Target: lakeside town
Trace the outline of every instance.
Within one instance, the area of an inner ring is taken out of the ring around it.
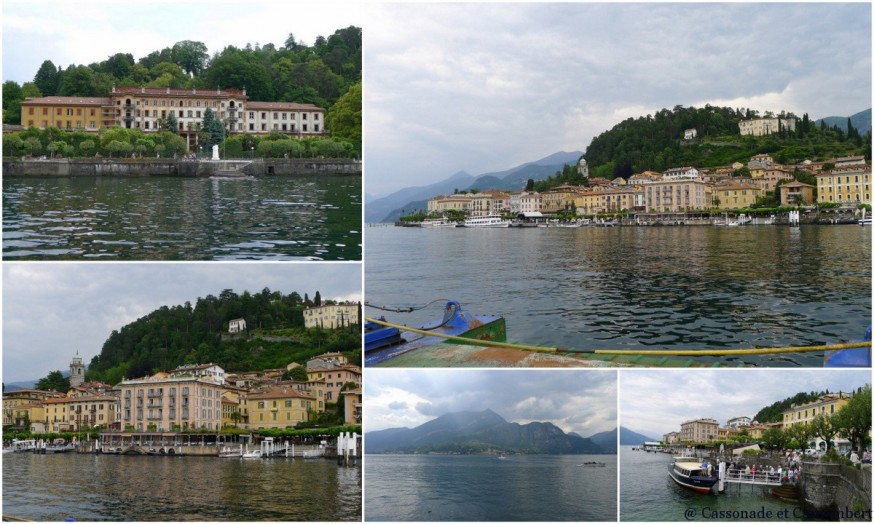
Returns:
[[[645,442],[630,448],[634,452],[642,451],[671,454],[667,475],[682,489],[707,494],[739,495],[744,488],[799,505],[803,515],[831,520],[871,520],[871,388],[870,383],[850,391],[803,393],[762,410],[756,415],[769,419],[780,418],[773,422],[760,422],[746,415],[733,416],[721,423],[712,416],[683,421],[678,431],[667,432],[659,442]]]
[[[832,216],[818,219],[827,223],[855,222],[871,213],[871,166],[862,155],[836,158],[816,162],[808,160],[792,165],[779,164],[769,153],[753,155],[746,163],[736,162],[729,165],[707,168],[687,166],[668,169],[663,172],[646,171],[610,180],[600,177],[589,177],[589,166],[583,157],[575,168],[578,174],[588,181],[587,185],[563,184],[541,192],[534,191],[532,180],[525,189],[508,192],[492,189],[435,196],[427,201],[427,213],[408,217],[397,225],[439,225],[447,222],[435,222],[440,216],[461,224],[463,220],[481,217],[499,217],[508,225],[547,224],[551,221],[577,224],[602,223],[606,220],[623,219],[622,223],[648,224],[693,223],[737,225],[721,215],[741,216],[741,225],[752,214],[762,214],[773,223],[774,215],[798,209],[828,211]],[[794,129],[796,119],[775,117],[740,121],[741,136],[763,136],[785,129]],[[684,132],[684,140],[694,140],[698,134],[694,128]],[[772,207],[760,206],[767,199],[779,205]],[[467,226],[483,225],[483,220],[472,220]],[[816,185],[799,180],[815,178]]]
[[[245,446],[254,446],[258,457],[271,455],[281,448],[257,449],[265,442],[311,444],[299,450],[326,456],[332,455],[316,437],[339,437],[339,432],[360,433],[362,398],[362,374],[360,366],[350,363],[346,354],[331,351],[311,358],[304,363],[292,362],[282,368],[229,374],[219,365],[213,363],[185,365],[139,378],[125,378],[115,385],[85,380],[85,367],[80,356],[71,357],[68,391],[50,391],[27,388],[3,392],[2,407],[5,451],[62,452],[66,451],[223,456],[241,456]],[[304,310],[306,328],[341,329],[358,323],[358,304],[333,304]],[[246,337],[246,318],[229,320],[225,338]],[[230,449],[219,449],[224,444],[233,444]]]

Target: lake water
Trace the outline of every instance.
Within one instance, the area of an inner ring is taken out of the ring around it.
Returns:
[[[135,260],[361,260],[361,176],[319,176],[315,177],[265,177],[238,179],[157,177],[72,177],[12,178],[3,180],[3,258],[7,260],[79,260],[94,259]]]
[[[37,455],[27,453],[3,454],[2,511],[4,515],[42,521],[62,521],[68,518],[85,521],[361,521],[361,467],[338,467],[335,461],[324,459],[287,459],[251,460],[198,457],[169,457],[74,454]]]
[[[779,500],[766,494],[763,487],[733,485],[726,487],[725,493],[719,495],[698,493],[679,486],[668,477],[668,468],[672,455],[664,453],[649,453],[642,451],[632,451],[630,446],[623,446],[620,450],[621,461],[620,484],[620,521],[627,521],[797,521],[805,519],[799,505]],[[741,518],[744,514],[738,512],[747,512],[746,515],[770,515],[770,518]],[[729,517],[719,518],[720,513]]]
[[[421,306],[438,299],[457,299],[464,309],[477,313],[505,315],[509,340],[530,344],[588,349],[668,349],[733,348],[815,345],[862,338],[871,321],[871,228],[848,225],[787,227],[779,226],[709,227],[520,228],[498,229],[366,227],[366,302],[380,306]],[[746,364],[774,366],[822,366],[822,353],[743,357]],[[390,320],[416,326],[442,317],[441,302],[411,314],[387,313],[367,307],[367,316],[385,315]],[[736,365],[736,357],[711,358]]]
[[[491,456],[450,456],[366,455],[365,460],[365,521],[617,521],[616,492],[617,472],[615,455],[546,456],[542,455],[510,456],[503,461]],[[583,467],[579,465],[586,461],[606,462],[606,467]]]

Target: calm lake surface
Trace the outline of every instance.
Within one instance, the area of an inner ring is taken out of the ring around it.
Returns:
[[[3,258],[7,260],[77,260],[96,259],[131,260],[361,260],[361,176],[319,176],[315,177],[265,177],[238,179],[157,177],[109,177],[15,178],[3,180]]]
[[[366,455],[365,460],[365,521],[617,521],[617,485],[616,455],[547,456],[543,455],[510,456],[504,461],[492,456],[448,456]],[[605,468],[579,466],[586,461],[606,462]]]
[[[365,283],[367,303],[380,306],[421,306],[438,299],[455,299],[470,312],[505,315],[509,340],[531,344],[588,349],[661,349],[734,348],[815,345],[862,338],[871,321],[871,227],[841,226],[646,227],[580,228],[518,228],[498,229],[366,227],[366,252]],[[795,354],[743,357],[743,363],[764,366],[822,366],[822,354]],[[390,320],[416,326],[442,317],[441,302],[411,314],[389,313],[367,307],[367,316],[385,315]],[[735,365],[737,358],[710,358]]]
[[[338,467],[335,461],[324,459],[288,459],[250,460],[197,457],[164,457],[75,454],[35,455],[28,453],[8,453],[3,455],[2,514],[39,521],[62,521],[67,518],[87,521],[361,521],[361,467]]]
[[[621,463],[620,474],[620,521],[758,521],[804,521],[800,506],[766,495],[761,487],[735,485],[726,487],[726,491],[719,495],[697,493],[679,486],[669,478],[668,469],[672,455],[664,453],[649,453],[642,451],[632,451],[630,446],[623,446],[620,450]],[[771,512],[771,518],[741,518],[740,510],[750,513],[762,511],[762,515]],[[730,517],[716,518],[716,512],[731,512]]]

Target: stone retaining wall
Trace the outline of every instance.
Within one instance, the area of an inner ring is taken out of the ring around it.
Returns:
[[[226,163],[206,160],[168,159],[80,159],[27,160],[3,158],[3,177],[85,176],[157,176],[206,177],[212,175],[223,168]],[[242,172],[251,176],[271,176],[362,175],[362,163],[356,160],[342,159],[256,159],[252,161],[238,159],[235,163],[245,163]]]
[[[872,514],[871,500],[872,492],[872,472],[870,464],[860,470],[847,465],[817,462],[803,462],[799,487],[802,497],[802,507],[805,514],[818,520],[863,521],[871,522]]]

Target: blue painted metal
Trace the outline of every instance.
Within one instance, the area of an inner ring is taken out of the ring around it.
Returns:
[[[867,347],[846,349],[831,351],[827,351],[824,356],[824,367],[866,367],[870,368],[872,364],[871,347]],[[863,341],[871,341],[872,327],[869,325]]]
[[[376,349],[388,347],[399,343],[403,341],[400,335],[400,331],[396,328],[383,326],[372,322],[365,322],[365,352]],[[384,316],[377,319],[384,321]]]
[[[504,341],[506,336],[503,317],[488,315],[476,315],[463,311],[460,304],[455,301],[448,301],[445,306],[443,318],[422,325],[419,329],[426,330],[445,335],[460,336],[466,336],[473,338]],[[370,349],[365,348],[365,366],[372,366],[401,354],[423,347],[432,346],[443,343],[445,339],[441,337],[432,335],[423,335],[416,333],[404,332],[400,334],[401,343],[392,345],[375,345]]]

